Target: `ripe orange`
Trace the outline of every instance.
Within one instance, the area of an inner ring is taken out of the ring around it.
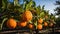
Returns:
[[[11,28],[15,28],[17,25],[16,21],[14,19],[10,18],[7,22],[7,27]]]
[[[28,24],[27,23],[26,21],[22,21],[18,23],[18,26],[23,27],[24,27]]]
[[[37,27],[37,29],[41,30],[43,28],[42,25],[43,24],[38,24]]]
[[[44,26],[48,26],[48,23],[46,22],[44,22]]]
[[[38,21],[38,23],[42,24],[43,23],[43,19],[41,17]]]
[[[50,23],[49,26],[52,27],[53,25],[53,23]]]
[[[22,15],[22,19],[26,21],[28,21],[32,20],[33,15],[32,14],[30,11],[26,10]]]
[[[34,28],[33,24],[29,24],[28,26],[31,30],[32,29]]]

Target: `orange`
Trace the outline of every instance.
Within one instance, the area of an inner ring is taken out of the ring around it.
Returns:
[[[31,29],[33,29],[33,24],[29,24],[28,27]]]
[[[23,27],[24,27],[28,24],[27,23],[26,21],[22,21],[18,23],[18,26]]]
[[[41,17],[38,21],[38,23],[42,24],[43,23],[43,19]]]
[[[48,23],[46,22],[44,22],[44,26],[48,26]]]
[[[53,23],[50,23],[49,26],[52,27],[53,25]]]
[[[42,28],[42,24],[38,24],[37,27],[37,29],[41,30]]]
[[[14,19],[10,18],[7,22],[7,27],[11,28],[15,28],[17,25],[16,21]]]
[[[33,15],[32,15],[31,11],[27,10],[22,14],[22,19],[26,21],[28,21],[32,20]]]

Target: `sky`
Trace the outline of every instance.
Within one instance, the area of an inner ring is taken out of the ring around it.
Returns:
[[[55,2],[58,0],[33,0],[35,1],[37,6],[40,5],[42,6],[45,5],[45,10],[49,10],[50,15],[52,12],[54,15],[55,11],[54,10],[57,6],[56,7]]]
[[[56,7],[55,2],[58,0],[33,0],[36,2],[36,6],[40,5],[41,6],[45,5],[44,9],[45,7],[45,10],[49,10],[49,14],[53,13],[54,15],[55,11],[54,10],[57,6]],[[12,1],[14,0],[9,0]]]

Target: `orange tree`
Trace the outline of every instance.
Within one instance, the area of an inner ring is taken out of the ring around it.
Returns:
[[[2,10],[1,10],[1,17],[0,17],[2,20],[0,20],[1,21],[0,26],[2,30],[3,25],[4,25],[5,21],[9,20],[10,18],[13,18],[16,21],[17,24],[21,24],[19,26],[23,25],[22,26],[25,26],[26,25],[26,26],[32,30],[32,29],[39,29],[40,30],[40,29],[43,29],[43,26],[47,25],[48,26],[48,24],[50,24],[52,22],[48,20],[53,20],[55,22],[55,16],[54,15],[51,15],[49,14],[49,11],[46,10],[44,10],[44,5],[42,7],[39,5],[39,6],[36,6],[36,3],[33,0],[23,0],[23,3],[21,4],[19,3],[19,0],[14,0],[14,2],[11,3],[11,2],[9,2],[7,0],[2,0],[2,7],[1,8]],[[26,24],[29,24],[29,25],[26,25]],[[20,23],[22,21],[22,23]],[[25,22],[23,23],[23,22]],[[17,23],[18,22],[18,23]],[[26,23],[25,23],[26,22]],[[12,24],[13,25],[13,24]],[[24,25],[25,24],[25,25]]]

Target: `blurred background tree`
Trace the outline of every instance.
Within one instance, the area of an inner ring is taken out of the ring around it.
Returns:
[[[56,1],[55,5],[57,5],[57,6],[54,11],[57,13],[55,14],[59,16],[58,17],[56,20],[58,26],[60,26],[60,0]]]
[[[59,6],[54,10],[58,12],[55,14],[59,15],[60,13],[60,1],[56,1],[56,4],[55,5]]]

